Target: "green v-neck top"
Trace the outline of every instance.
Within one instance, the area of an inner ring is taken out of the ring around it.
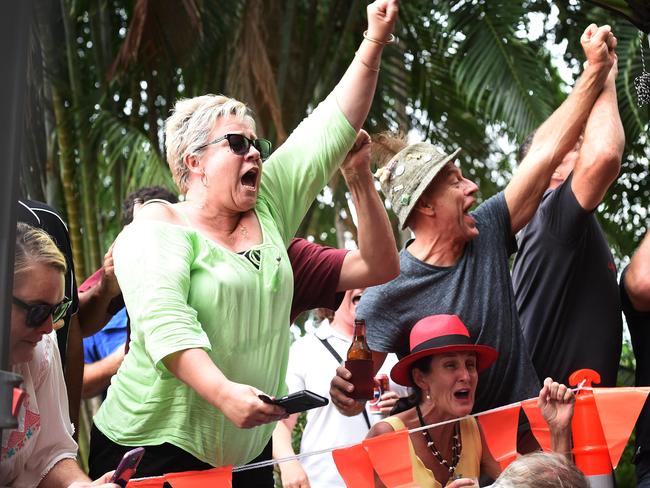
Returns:
[[[224,248],[189,226],[137,219],[119,235],[114,248],[115,269],[131,320],[131,339],[129,352],[109,387],[106,399],[94,419],[95,425],[113,442],[126,446],[158,445],[167,442],[214,466],[245,464],[259,455],[272,436],[274,423],[250,429],[238,429],[225,416],[167,370],[162,360],[171,353],[192,348],[203,348],[228,380],[253,386],[268,394],[279,396],[286,393],[285,379],[289,346],[289,315],[293,291],[292,271],[286,248],[310,205],[338,167],[355,141],[356,133],[338,107],[333,95],[314,110],[264,164],[259,194],[255,209],[263,234],[263,243],[252,248],[259,250],[259,268],[246,257]]]

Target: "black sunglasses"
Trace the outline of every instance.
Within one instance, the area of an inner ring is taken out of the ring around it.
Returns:
[[[217,143],[227,139],[229,146],[233,153],[242,156],[247,153],[251,145],[259,152],[262,160],[266,159],[270,156],[272,147],[271,142],[265,139],[257,139],[253,140],[241,134],[225,134],[225,135],[198,147],[197,151],[209,145]]]
[[[26,321],[26,325],[31,328],[39,328],[51,314],[53,322],[57,322],[63,318],[68,310],[72,302],[70,299],[65,299],[59,303],[54,305],[44,304],[29,305],[15,297],[13,297],[13,303],[27,311]]]

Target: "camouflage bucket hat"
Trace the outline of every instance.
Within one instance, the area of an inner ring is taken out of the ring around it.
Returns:
[[[382,191],[389,200],[392,208],[398,219],[400,228],[405,229],[407,220],[417,201],[443,167],[454,158],[460,152],[460,148],[449,155],[435,146],[427,143],[416,143],[408,146],[395,155],[385,166],[377,171],[376,175],[379,179]]]

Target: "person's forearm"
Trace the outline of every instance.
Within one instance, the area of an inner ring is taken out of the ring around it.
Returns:
[[[83,376],[82,399],[91,398],[100,394],[109,386],[111,379],[117,371],[121,363],[119,357],[112,354],[94,363],[85,364]]]
[[[614,154],[614,163],[618,172],[625,145],[625,134],[618,107],[615,75],[610,74],[602,91],[596,101],[587,121],[585,129],[585,135],[582,146],[587,152],[591,151],[601,154],[608,151]]]
[[[650,232],[647,232],[641,243],[632,258],[629,267],[625,273],[624,278],[624,286],[635,310],[642,312],[650,311]]]
[[[625,144],[625,135],[619,113],[615,81],[616,72],[612,71],[609,76],[604,88],[596,101],[587,121],[577,164],[574,170],[574,177],[572,185],[576,197],[581,206],[588,210],[592,210],[599,205],[609,187],[619,174],[622,156]],[[612,70],[618,69],[614,66]]]
[[[587,66],[570,95],[554,113],[537,130],[529,151],[505,190],[505,195],[510,213],[512,232],[515,233],[525,225],[536,211],[544,191],[548,188],[552,174],[564,157],[575,145],[583,129],[584,125],[596,99],[602,90],[607,72],[603,73],[604,69],[594,66]]]
[[[538,129],[533,140],[529,154],[536,155],[535,159],[540,160],[544,163],[544,168],[549,177],[553,170],[566,154],[573,148],[581,133],[596,100],[602,91],[609,69],[605,71],[602,67],[587,65],[568,97]]]
[[[570,460],[572,460],[571,443],[571,430],[569,426],[567,428],[559,430],[555,430],[555,432],[552,428],[550,432],[551,436],[551,448],[555,453],[561,454],[565,456]]]
[[[170,355],[163,359],[163,362],[170,372],[193,389],[204,399],[215,407],[220,409],[221,392],[223,392],[229,381],[204,350],[200,349],[187,349]]]
[[[107,292],[105,287],[102,286],[100,282],[85,292],[79,293],[79,309],[78,314],[81,331],[84,338],[94,334],[103,328],[111,318],[113,314],[109,312],[109,307],[114,297]]]
[[[355,288],[362,288],[383,283],[395,278],[399,273],[399,260],[397,248],[391,226],[383,204],[374,186],[374,180],[368,168],[358,171],[342,171],[350,192],[357,215],[358,233],[358,243],[360,258],[354,270],[342,270],[338,288],[340,291]]]
[[[347,70],[334,90],[339,107],[352,127],[357,131],[361,128],[368,114],[377,85],[378,73],[381,62],[382,46],[363,39],[360,47]]]
[[[368,19],[368,26],[367,35],[362,41],[353,60],[338,84],[334,90],[335,96],[341,110],[349,122],[356,131],[360,129],[367,116],[375,92],[383,48],[394,27],[398,11],[398,3],[394,0],[376,1],[367,7]]]
[[[286,420],[277,422],[272,438],[273,454],[273,459],[279,459],[296,455],[292,446],[292,427],[286,424],[292,419],[288,419]],[[291,422],[295,425],[295,419]]]
[[[54,465],[38,486],[40,488],[59,488],[66,487],[75,482],[91,482],[90,478],[83,472],[74,459],[63,459]]]

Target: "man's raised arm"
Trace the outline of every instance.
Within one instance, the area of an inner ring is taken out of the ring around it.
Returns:
[[[530,150],[505,190],[505,197],[509,209],[513,235],[522,228],[533,216],[544,192],[548,187],[553,172],[563,158],[576,144],[595,102],[602,90],[609,72],[615,61],[616,39],[607,25],[599,27],[593,24],[586,29],[581,38],[581,42],[587,58],[587,64],[570,95],[540,127],[537,131],[531,145]]]
[[[572,189],[581,207],[587,210],[593,210],[599,205],[608,189],[619,174],[625,142],[625,136],[618,108],[616,88],[616,77],[618,73],[617,61],[615,61],[606,80],[605,85],[590,114],[585,128],[583,141],[574,171],[572,182]]]

